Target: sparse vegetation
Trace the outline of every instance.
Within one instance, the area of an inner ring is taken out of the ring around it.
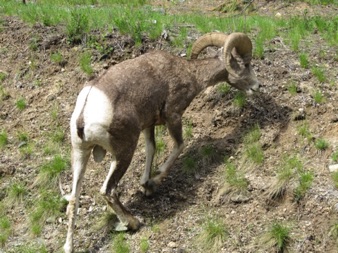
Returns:
[[[314,92],[313,97],[315,103],[318,104],[322,104],[325,100],[325,98],[321,91],[318,91],[318,90]]]
[[[112,249],[114,253],[128,253],[130,252],[130,248],[125,238],[125,234],[123,233],[119,233],[121,234],[114,234],[113,237]]]
[[[206,222],[204,224],[202,228],[202,231],[198,238],[198,239],[202,244],[201,246],[205,249],[209,250],[210,251],[215,252],[219,251],[220,248],[229,235],[229,233],[225,225],[220,218],[208,218]]]
[[[0,215],[0,247],[4,247],[12,231],[12,229],[11,222],[7,216]]]
[[[149,242],[147,238],[141,238],[140,245],[140,249],[141,253],[146,253],[148,252],[149,248],[150,247]]]
[[[292,83],[288,85],[288,90],[291,95],[296,95],[297,93],[297,86],[295,82],[292,82]]]
[[[94,71],[91,65],[91,54],[88,52],[84,52],[86,53],[81,54],[79,61],[80,66],[82,71],[88,75],[89,76],[93,75]]]
[[[233,102],[235,106],[239,108],[243,108],[245,106],[246,102],[246,97],[245,93],[244,93],[240,91],[236,92]]]
[[[5,147],[8,142],[8,136],[7,134],[3,129],[0,133],[0,148],[1,148]]]
[[[65,171],[65,169],[69,166],[69,162],[61,156],[59,155],[55,155],[52,160],[41,166],[39,172],[39,182],[43,185],[47,185],[45,184],[52,185],[56,185],[56,184],[61,172]]]
[[[329,147],[329,143],[324,139],[322,138],[318,138],[317,140],[316,138],[315,145],[315,146],[317,149],[322,151],[327,149]]]
[[[26,101],[25,99],[21,97],[22,98],[19,98],[16,102],[16,107],[21,111],[25,109],[27,105]]]
[[[184,138],[187,140],[191,139],[193,136],[193,125],[191,121],[189,120],[187,120],[184,125]]]
[[[276,251],[277,252],[284,253],[282,252],[287,252],[292,240],[291,237],[291,231],[290,227],[283,224],[279,222],[274,222],[270,228],[268,230],[263,236],[262,241],[262,247],[272,250],[269,248],[273,247]]]
[[[334,152],[333,152],[331,157],[334,162],[338,162],[338,150]]]
[[[300,63],[301,67],[307,69],[309,68],[309,64],[308,55],[305,53],[301,53],[299,56]]]

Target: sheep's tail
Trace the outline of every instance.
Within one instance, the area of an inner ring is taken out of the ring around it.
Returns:
[[[87,94],[83,105],[82,110],[79,116],[76,121],[77,133],[78,137],[82,139],[83,141],[84,137],[84,129],[85,125],[84,118],[84,109],[86,105],[89,94],[92,88],[92,86],[90,86],[90,88]]]

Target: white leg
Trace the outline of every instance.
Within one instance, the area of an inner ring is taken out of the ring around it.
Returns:
[[[79,197],[83,178],[90,153],[90,149],[85,151],[78,149],[73,149],[72,154],[73,179],[72,191],[69,197],[69,203],[67,207],[68,223],[68,229],[66,242],[64,248],[65,253],[69,253],[73,252],[73,234],[75,223],[75,219],[78,207]]]
[[[144,137],[145,135],[146,147],[146,159],[145,170],[143,174],[140,182],[143,187],[149,179],[150,177],[151,172],[151,168],[155,152],[156,147],[154,133],[154,127],[151,127],[144,130],[143,131]]]

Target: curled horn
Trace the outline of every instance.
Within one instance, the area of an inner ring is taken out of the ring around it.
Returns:
[[[237,76],[238,76],[238,70],[234,69],[231,65],[232,54],[231,54],[233,49],[236,48],[236,51],[238,55],[242,58],[245,64],[249,63],[251,62],[252,54],[252,43],[250,39],[246,34],[242,33],[233,33],[228,36],[228,38],[225,42],[224,46],[225,66],[230,75]]]
[[[209,46],[212,46],[223,47],[226,40],[228,36],[222,33],[216,32],[212,32],[214,33],[208,33],[204,35],[197,39],[197,41],[193,44],[191,52],[191,59],[197,59],[198,56],[201,51],[205,48]]]

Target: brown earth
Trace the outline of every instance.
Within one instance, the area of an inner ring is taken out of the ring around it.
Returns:
[[[324,66],[327,81],[320,83],[310,70],[301,68],[298,55],[279,37],[270,41],[266,47],[264,59],[254,59],[253,64],[257,74],[264,86],[260,95],[249,98],[243,109],[233,105],[233,99],[236,91],[232,90],[225,95],[220,93],[218,87],[209,88],[195,99],[184,115],[184,122],[192,122],[193,136],[187,140],[185,149],[156,195],[151,198],[144,197],[139,181],[145,163],[144,142],[141,138],[131,166],[119,185],[122,201],[145,224],[139,232],[125,234],[132,252],[141,252],[140,243],[143,238],[148,239],[150,246],[148,252],[277,252],[273,245],[262,243],[264,234],[274,221],[283,222],[291,227],[291,237],[290,248],[292,252],[337,252],[337,245],[329,230],[337,220],[338,190],[334,187],[328,167],[332,163],[331,154],[338,149],[338,81],[337,48],[330,47],[316,32],[307,39],[312,43],[304,43],[300,46],[306,49],[311,62]],[[9,142],[0,152],[0,200],[6,201],[6,188],[14,181],[23,181],[29,189],[28,198],[32,199],[39,194],[35,183],[40,166],[53,158],[43,153],[47,144],[53,146],[50,136],[60,129],[67,134],[59,152],[69,157],[69,120],[77,95],[83,84],[88,78],[78,66],[78,56],[85,51],[91,51],[93,65],[96,75],[109,66],[156,48],[170,51],[174,54],[183,53],[185,49],[172,49],[166,40],[151,41],[145,38],[141,46],[135,47],[132,39],[114,32],[106,36],[105,45],[114,49],[111,54],[103,55],[96,49],[88,49],[81,45],[73,46],[67,43],[62,27],[45,27],[39,24],[31,26],[14,17],[4,17],[1,25],[0,44],[0,71],[6,75],[3,86],[7,94],[0,103],[0,131],[8,132]],[[109,156],[101,164],[89,163],[83,187],[75,237],[76,252],[112,252],[110,229],[97,226],[107,213],[104,200],[97,194],[109,169]],[[13,232],[1,252],[16,252],[17,245],[45,244],[49,252],[60,252],[65,240],[67,220],[65,214],[55,219],[47,219],[40,237],[33,237],[30,232],[29,213],[31,209],[18,203],[6,211],[13,221]],[[298,155],[304,165],[305,170],[314,172],[314,181],[303,199],[296,201],[291,197],[294,186],[290,183],[285,199],[271,204],[266,193],[273,183],[282,158],[287,155]],[[221,193],[224,183],[224,164],[223,159],[227,155],[238,168],[244,171],[249,184],[249,195],[230,197]],[[278,12],[282,15],[301,14],[304,6],[314,15],[329,15],[337,13],[334,7],[309,6],[304,4],[285,5],[280,1],[261,2],[256,11],[264,15],[274,15]],[[229,233],[228,239],[217,249],[204,248],[200,236],[207,217],[219,217],[227,226]],[[245,155],[244,135],[258,123],[262,134],[260,142],[264,150],[264,162],[259,165],[250,162]],[[223,1],[179,1],[175,4],[158,1],[157,6],[161,5],[170,12],[203,10],[207,13],[215,14],[213,8],[219,6]],[[34,145],[33,152],[23,152],[20,146],[25,144],[18,140],[19,133],[28,133],[29,139]],[[72,175],[70,168],[61,175],[62,189],[66,194],[70,191]],[[301,136],[297,128],[307,122],[314,139],[308,141]],[[190,157],[197,161],[197,168],[192,174],[184,170],[184,161]],[[329,149],[319,152],[313,144],[317,138],[323,138],[329,142]],[[165,135],[167,150],[156,159],[157,166],[164,161],[171,147],[171,140]],[[318,88],[322,91],[326,99],[324,103],[314,104],[313,95]],[[66,59],[62,64],[52,63],[50,55],[59,51]],[[201,156],[201,150],[206,146],[212,147],[214,154],[211,159]],[[22,97],[27,101],[28,107],[21,111],[16,108],[16,101]],[[293,95],[287,90],[291,82],[299,86],[297,94]]]

